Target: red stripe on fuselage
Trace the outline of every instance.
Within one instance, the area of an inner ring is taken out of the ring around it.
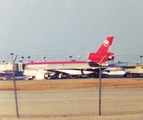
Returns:
[[[26,63],[26,65],[37,65],[41,64],[39,65],[50,64],[84,64],[88,62],[86,61],[59,61],[61,62],[57,61],[58,62],[54,61],[56,62],[51,61],[53,62],[34,62]]]

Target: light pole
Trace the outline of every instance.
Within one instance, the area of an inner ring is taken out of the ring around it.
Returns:
[[[45,56],[41,57],[43,58],[43,62],[46,62],[45,58],[46,60],[46,57]]]
[[[72,56],[69,56],[70,60],[72,60]]]
[[[24,62],[24,56],[20,57],[22,58],[22,62]]]
[[[141,66],[142,64],[142,58],[143,56],[140,56],[141,60]]]
[[[5,62],[6,61],[2,61],[4,65]]]
[[[12,59],[12,63],[13,61],[13,57],[14,53],[11,53]]]
[[[32,57],[28,56],[28,59],[30,63],[30,58]]]
[[[78,60],[80,61],[80,57],[81,58],[79,54],[78,56]]]

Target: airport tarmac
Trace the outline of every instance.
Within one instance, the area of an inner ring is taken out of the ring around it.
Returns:
[[[27,90],[31,91],[44,90],[57,90],[74,89],[80,89],[95,88],[99,88],[99,80],[98,78],[92,79],[87,78],[85,79],[62,79],[54,80],[39,80],[21,81],[16,81],[16,86],[18,91],[23,91]],[[103,79],[102,80],[102,88],[115,88],[113,87],[120,88],[143,88],[143,78],[109,78],[105,78]],[[7,81],[8,80],[4,81],[0,81],[0,90],[14,90],[14,84],[12,80],[11,81]]]
[[[23,120],[27,119],[32,120],[30,119],[39,120],[73,120],[98,120],[96,119],[103,120],[118,120],[127,120],[125,119],[132,120],[142,120],[143,118],[143,92],[143,88],[115,88],[111,89],[103,89],[102,92],[102,110],[101,112],[102,116],[99,116],[99,100],[98,93],[99,93],[98,89],[85,89],[63,90],[59,90],[31,91],[18,91],[17,93],[18,103],[19,119]],[[1,120],[16,120],[16,111],[14,95],[13,91],[0,91],[0,114]]]

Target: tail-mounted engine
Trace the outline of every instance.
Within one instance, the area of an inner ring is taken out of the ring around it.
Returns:
[[[110,60],[114,60],[115,57],[110,55],[108,57],[109,62]]]

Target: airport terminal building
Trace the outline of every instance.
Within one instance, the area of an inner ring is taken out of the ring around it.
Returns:
[[[13,70],[13,64],[10,62],[9,63],[5,62],[6,63],[0,64],[0,70],[5,70],[3,71],[8,70]],[[15,65],[14,63],[14,67],[15,71],[19,71],[23,72],[24,70],[24,65],[21,63],[16,63]]]

